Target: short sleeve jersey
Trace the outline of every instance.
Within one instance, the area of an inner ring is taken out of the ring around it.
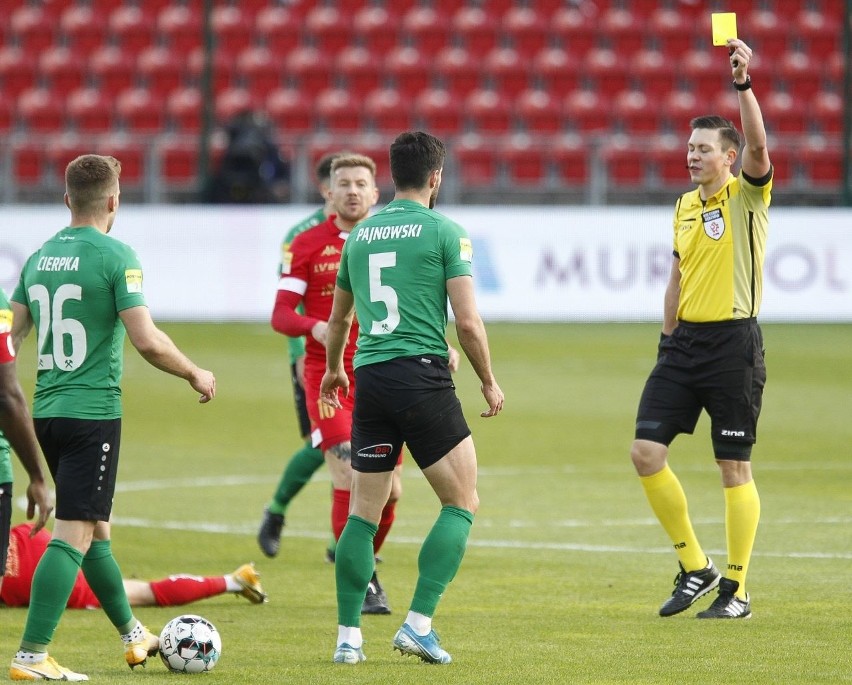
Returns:
[[[289,229],[285,236],[281,246],[281,260],[279,263],[279,279],[282,274],[284,266],[289,258],[290,252],[290,246],[296,236],[326,220],[325,208],[320,208]],[[291,364],[305,354],[305,338],[302,336],[288,339],[288,347]]]
[[[4,291],[0,287],[0,364],[13,363],[15,356],[14,348],[12,344],[11,333],[13,319],[9,301]],[[0,430],[0,483],[13,482],[13,477],[10,452],[10,444]]]
[[[356,313],[361,329],[354,363],[356,367],[397,358],[428,354],[447,358],[446,327],[448,318],[446,281],[457,276],[472,276],[472,247],[468,235],[462,227],[435,211],[409,200],[394,200],[380,211],[355,227],[345,245],[336,284],[354,295]]]
[[[121,394],[120,383],[123,367],[123,346],[125,329],[118,315],[124,309],[145,305],[142,289],[143,272],[137,256],[130,247],[92,227],[62,229],[27,260],[12,299],[29,307],[37,333],[37,376],[32,415],[37,418],[61,417],[87,419],[111,419],[121,417]]]
[[[758,315],[762,299],[764,258],[768,229],[768,209],[771,199],[772,180],[770,174],[761,185],[741,173],[737,177],[732,176],[718,192],[702,203],[698,188],[681,196],[677,203],[674,218],[674,254],[679,257],[681,274],[678,319],[690,322],[715,322],[754,317]]]
[[[326,322],[330,317],[333,301],[335,281],[340,264],[341,254],[348,235],[336,226],[333,215],[321,223],[298,235],[291,244],[289,254],[282,263],[283,272],[278,288],[302,294],[305,316]],[[306,336],[306,364],[315,369],[325,369],[325,347],[310,336]],[[350,369],[359,326],[354,321],[344,356],[345,367]]]

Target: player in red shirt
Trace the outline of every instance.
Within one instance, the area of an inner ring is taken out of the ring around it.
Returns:
[[[355,389],[351,386],[349,396],[342,399],[343,408],[335,409],[321,402],[319,390],[326,364],[325,345],[327,322],[331,312],[335,284],[343,245],[351,229],[367,216],[377,201],[379,193],[375,183],[376,165],[369,157],[354,154],[337,157],[333,162],[328,196],[333,212],[327,220],[296,236],[284,257],[271,326],[278,332],[291,337],[306,335],[305,389],[314,445],[321,447],[331,476],[334,490],[331,517],[335,539],[339,538],[348,518],[352,472],[350,460],[352,413]],[[391,493],[383,512],[374,544],[374,551],[378,552],[394,520],[395,506],[401,492],[400,462],[395,471]],[[385,595],[374,572],[361,613],[390,614]],[[344,355],[345,368],[352,378],[352,364],[358,332],[357,320],[352,326]],[[296,312],[299,303],[304,305],[304,316]]]
[[[258,575],[252,564],[245,564],[229,575],[204,577],[184,574],[174,575],[155,581],[122,579],[130,606],[176,606],[230,592],[242,595],[252,603],[259,604],[268,600],[260,584]],[[6,570],[0,590],[0,604],[12,607],[29,606],[32,579],[35,569],[51,538],[50,534],[44,527],[31,537],[33,524],[25,523],[11,528]],[[81,571],[78,575],[67,605],[70,609],[95,609],[101,606]]]

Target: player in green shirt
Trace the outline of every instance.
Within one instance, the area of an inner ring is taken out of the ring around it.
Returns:
[[[124,642],[125,659],[131,669],[159,651],[159,640],[134,617],[125,592],[120,570],[111,552],[109,523],[119,455],[121,424],[121,380],[125,331],[143,358],[157,368],[187,380],[204,404],[215,397],[215,377],[191,362],[153,322],[143,296],[141,267],[133,249],[109,236],[119,205],[121,163],[109,156],[83,155],[70,162],[65,171],[65,203],[71,211],[70,225],[51,238],[27,260],[12,299],[13,322],[12,337],[16,350],[34,325],[37,331],[37,377],[33,412],[36,433],[56,487],[56,519],[52,538],[33,577],[31,602],[21,645],[9,669],[12,680],[89,680],[86,676],[61,666],[46,653],[80,569]]]
[[[0,287],[0,587],[3,581],[2,576],[5,569],[10,538],[11,520],[13,500],[13,476],[11,460],[11,447],[15,450],[29,477],[29,482],[26,493],[28,503],[27,517],[32,519],[38,509],[38,517],[32,533],[37,533],[45,524],[53,508],[52,502],[46,486],[39,449],[28,407],[16,374],[15,351],[11,336],[13,316],[9,301],[4,290]]]
[[[358,349],[354,361],[356,391],[352,435],[353,482],[350,515],[338,543],[336,571],[338,607],[338,637],[333,662],[355,664],[364,661],[359,613],[373,569],[372,542],[390,488],[395,455],[404,442],[443,506],[437,520],[423,543],[418,560],[419,576],[407,617],[393,639],[393,648],[431,663],[449,663],[451,659],[432,628],[432,618],[440,598],[460,566],[478,502],[476,452],[451,379],[445,335],[448,298],[453,310],[458,338],[479,379],[488,408],[480,416],[491,417],[502,411],[504,396],[492,372],[486,332],[476,306],[471,275],[472,246],[463,228],[433,210],[441,180],[446,148],[440,140],[423,132],[404,132],[390,146],[390,165],[395,188],[394,200],[381,211],[354,227],[344,247],[327,332],[327,369],[321,385],[322,401],[339,408],[338,392],[348,393],[350,384],[343,366],[343,351],[354,315],[359,323]]]
[[[305,347],[305,337],[288,338],[291,375],[295,406],[303,445],[289,458],[273,497],[265,507],[257,538],[259,546],[266,556],[273,557],[279,553],[282,529],[285,525],[287,508],[292,500],[324,463],[323,452],[313,446],[310,438],[311,428],[306,406],[306,401],[303,384]],[[289,229],[283,241],[281,250],[282,260],[287,258],[289,247],[296,236],[326,220],[331,211],[331,204],[328,198],[333,160],[346,152],[336,152],[324,155],[317,163],[315,170],[319,192],[327,200],[323,206]],[[336,540],[332,534],[326,552],[327,561],[334,561]],[[279,276],[283,272],[279,266]]]

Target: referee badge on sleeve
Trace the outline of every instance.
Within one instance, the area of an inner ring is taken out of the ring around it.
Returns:
[[[725,231],[725,224],[721,209],[716,209],[702,213],[703,224],[705,233],[712,239],[717,241],[721,238]]]

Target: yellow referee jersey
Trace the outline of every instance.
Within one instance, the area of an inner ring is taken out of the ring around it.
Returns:
[[[718,192],[703,202],[697,188],[681,196],[677,202],[674,219],[674,254],[680,258],[681,281],[677,319],[689,322],[714,322],[758,316],[762,295],[763,269],[772,183],[771,177],[763,186],[753,185],[741,172],[737,177],[732,176]]]

